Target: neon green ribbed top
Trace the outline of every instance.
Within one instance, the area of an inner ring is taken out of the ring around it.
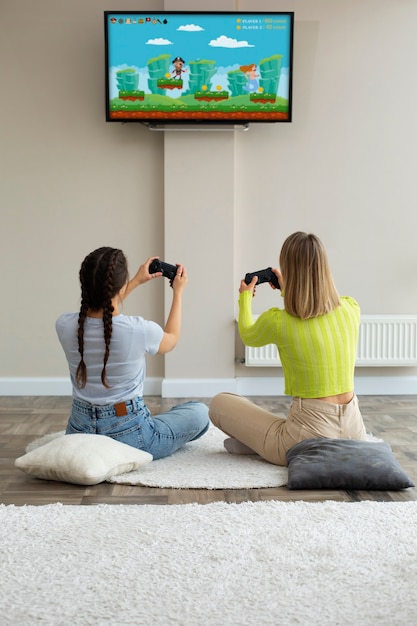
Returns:
[[[238,326],[241,339],[246,346],[259,347],[269,344],[276,344],[284,372],[285,385],[284,393],[295,397],[314,398],[336,395],[354,390],[354,371],[360,320],[360,309],[358,304],[352,297],[341,296],[341,305],[330,313],[306,320],[302,320],[287,313],[284,309],[272,308],[264,312],[254,321],[252,313],[252,292],[245,291],[240,294]]]

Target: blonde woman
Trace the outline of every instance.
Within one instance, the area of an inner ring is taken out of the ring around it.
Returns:
[[[325,249],[318,236],[298,231],[288,237],[283,245],[279,258],[280,270],[273,269],[278,279],[284,304],[283,308],[270,308],[253,321],[252,304],[257,277],[248,285],[242,280],[240,285],[238,329],[244,345],[256,347],[272,344],[277,346],[284,373],[285,393],[293,398],[287,419],[283,419],[257,406],[246,398],[228,393],[220,393],[212,399],[209,414],[212,422],[229,436],[225,441],[225,447],[230,453],[243,454],[256,453],[273,464],[286,466],[286,452],[300,441],[311,438],[335,438],[366,439],[366,432],[354,388],[354,372],[360,317],[359,305],[352,297],[339,296],[333,281]]]

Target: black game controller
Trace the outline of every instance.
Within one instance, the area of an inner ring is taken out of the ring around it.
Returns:
[[[154,259],[149,266],[149,273],[152,274],[159,272],[162,272],[162,276],[163,276],[171,280],[175,278],[177,271],[177,266],[161,261],[158,259]]]
[[[271,267],[254,272],[245,274],[245,283],[249,285],[253,278],[256,276],[258,277],[257,285],[262,283],[269,282],[273,284],[277,289],[281,289],[276,274],[273,272]]]

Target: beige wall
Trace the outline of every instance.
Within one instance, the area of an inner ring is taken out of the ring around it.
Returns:
[[[148,359],[148,376],[157,386],[163,378],[166,395],[207,395],[221,387],[233,389],[234,379],[275,377],[276,372],[235,366],[234,325],[239,278],[245,273],[275,263],[284,237],[298,229],[315,231],[326,243],[339,292],[357,297],[365,314],[417,314],[417,245],[417,179],[414,173],[417,153],[417,86],[415,75],[417,3],[406,0],[329,0],[185,2],[130,0],[121,3],[44,0],[2,0],[0,27],[2,93],[0,99],[0,141],[1,281],[3,297],[0,328],[0,394],[59,391],[58,380],[67,380],[67,368],[54,332],[54,320],[63,311],[79,308],[78,269],[83,256],[100,244],[123,247],[133,269],[151,254],[186,263],[191,279],[186,293],[183,336],[177,349],[166,357]],[[247,133],[157,133],[138,125],[106,124],[104,117],[104,65],[103,10],[115,9],[165,9],[294,10],[296,18],[294,58],[293,124],[252,125]],[[163,322],[170,291],[165,281],[156,281],[134,292],[124,310]],[[385,381],[408,380],[417,389],[416,369],[386,368],[371,371],[362,368],[357,377]],[[255,310],[276,304],[276,295],[265,286],[257,292]],[[181,194],[173,193],[177,171],[181,171]]]

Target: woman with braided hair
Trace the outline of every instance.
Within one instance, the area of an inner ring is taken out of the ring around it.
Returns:
[[[149,265],[156,257],[151,257],[141,265],[133,278],[129,280],[127,260],[122,250],[102,246],[88,255],[83,261],[79,274],[81,289],[81,305],[79,313],[65,313],[58,318],[56,325],[58,337],[67,358],[73,390],[73,405],[65,434],[94,433],[104,435],[148,452],[156,459],[170,455],[186,443],[202,436],[209,428],[208,407],[201,402],[189,402],[178,405],[166,412],[152,417],[143,399],[143,389],[146,371],[145,354],[165,354],[173,349],[179,340],[181,325],[182,295],[188,280],[185,268],[178,264],[176,275],[172,281],[173,297],[170,311],[164,328],[139,316],[127,316],[120,312],[123,301],[136,287],[161,276],[161,272],[149,274]]]

